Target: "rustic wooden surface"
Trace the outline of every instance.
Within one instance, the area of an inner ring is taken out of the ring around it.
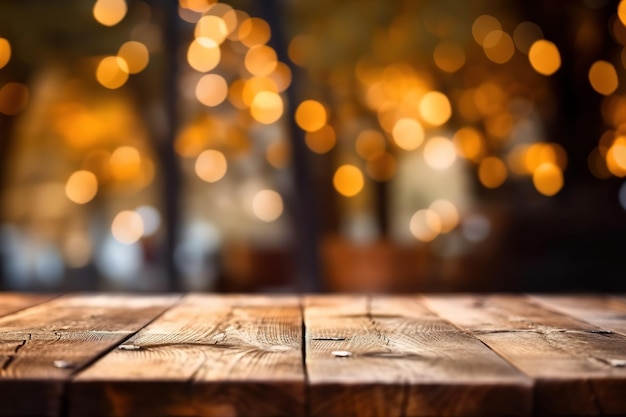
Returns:
[[[0,416],[179,416],[261,417],[266,416],[342,416],[392,417],[429,416],[626,415],[626,297],[601,295],[421,295],[399,296],[332,295],[288,296],[187,294],[183,296],[87,295],[44,296],[0,293]]]

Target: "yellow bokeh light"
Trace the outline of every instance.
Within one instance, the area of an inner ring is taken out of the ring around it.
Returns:
[[[191,42],[187,52],[187,60],[190,66],[197,71],[202,72],[206,72],[212,70],[219,64],[221,57],[221,52],[218,44],[206,38],[200,38]]]
[[[220,17],[213,15],[205,15],[197,22],[194,33],[195,38],[199,40],[202,43],[206,43],[206,40],[210,40],[213,44],[219,45],[223,43],[227,35],[227,27],[225,21]]]
[[[308,132],[314,132],[322,128],[327,122],[327,113],[325,107],[319,101],[313,100],[305,100],[298,105],[295,114],[295,118],[296,122],[300,128]]]
[[[128,79],[129,69],[125,60],[116,56],[110,56],[102,59],[97,67],[96,78],[101,85],[109,89],[116,89],[124,85]]]
[[[422,143],[424,139],[424,130],[421,124],[417,120],[410,118],[402,118],[395,123],[392,132],[393,139],[396,145],[402,149],[407,150],[413,150],[418,148]]]
[[[438,216],[441,221],[441,233],[447,233],[451,231],[458,225],[459,221],[459,213],[455,205],[451,202],[447,200],[443,199],[438,199],[433,202],[429,207],[429,209],[435,212]]]
[[[282,62],[277,62],[276,66],[273,72],[267,76],[275,83],[278,92],[282,92],[286,90],[290,86],[292,79],[292,75],[291,70],[288,65]]]
[[[266,77],[252,77],[244,82],[243,87],[241,93],[242,99],[245,106],[250,107],[253,101],[258,94],[262,92],[269,92],[278,93],[278,89],[275,82],[271,79]]]
[[[260,18],[250,18],[240,23],[238,33],[239,41],[248,47],[250,47],[267,43],[271,36],[271,30],[269,24],[264,20]]]
[[[268,76],[277,68],[277,55],[275,51],[272,47],[265,45],[255,45],[248,50],[244,59],[244,66],[252,75],[259,76]]]
[[[497,157],[491,156],[482,160],[479,166],[478,175],[480,181],[486,188],[496,188],[502,185],[505,181],[507,177],[507,170],[503,161]]]
[[[235,79],[230,85],[228,92],[228,101],[236,108],[242,110],[247,108],[250,106],[244,100],[243,94],[246,81],[242,79]],[[254,95],[250,99],[250,104],[254,96]]]
[[[315,47],[316,42],[314,37],[310,35],[305,34],[301,34],[292,38],[288,46],[288,55],[290,60],[297,65],[301,66],[305,66]]]
[[[445,40],[436,45],[433,55],[434,61],[438,68],[445,72],[452,73],[457,71],[465,64],[466,60],[465,52],[461,44],[454,41]]]
[[[513,33],[513,38],[515,45],[519,51],[525,54],[528,54],[530,48],[533,43],[538,40],[543,39],[543,33],[540,27],[536,24],[532,22],[526,21],[519,24],[516,28]]]
[[[277,169],[282,169],[286,167],[290,161],[290,149],[287,141],[283,140],[275,140],[269,144],[266,151],[266,157],[268,161],[271,166]]]
[[[392,179],[396,172],[396,162],[395,158],[392,154],[382,151],[384,152],[376,156],[367,160],[366,166],[365,170],[369,177],[378,182],[384,182]]]
[[[423,242],[429,242],[435,239],[441,232],[441,220],[436,212],[430,209],[421,209],[414,213],[410,219],[409,228],[415,238]]]
[[[114,237],[120,242],[124,244],[131,244],[137,242],[143,236],[144,230],[144,224],[141,215],[135,212],[136,211],[125,210],[116,215],[112,223],[111,230]]]
[[[114,179],[121,181],[127,181],[139,174],[141,166],[141,156],[138,150],[131,146],[121,146],[114,150],[110,158],[111,173]]]
[[[256,95],[252,101],[250,108],[250,113],[255,120],[263,124],[271,124],[279,120],[283,113],[284,106],[283,101],[279,94],[268,91],[263,91]]]
[[[360,169],[354,165],[344,164],[337,169],[333,177],[333,184],[337,192],[346,197],[351,197],[356,195],[363,189],[364,183],[363,175]]]
[[[226,99],[228,92],[228,86],[224,78],[217,74],[205,74],[197,83],[195,91],[195,95],[199,102],[209,107],[214,107],[219,105]]]
[[[252,202],[252,209],[255,216],[259,219],[265,222],[272,222],[278,219],[283,214],[283,201],[279,193],[273,190],[265,189],[256,193]]]
[[[551,163],[542,163],[533,173],[532,180],[535,187],[540,193],[546,196],[553,196],[561,190],[563,186],[563,177],[562,172],[559,167]]]
[[[131,74],[135,74],[144,70],[147,66],[149,62],[149,52],[147,47],[143,43],[135,41],[128,41],[121,46],[118,52],[118,57],[122,58],[126,63],[128,67],[128,72]]]
[[[127,10],[127,5],[125,0],[97,0],[94,5],[92,10],[94,18],[102,25],[110,27],[115,25],[121,21],[126,16]]]
[[[30,97],[29,90],[27,86],[21,83],[13,82],[9,82],[0,89],[0,113],[11,116],[15,115],[23,111],[28,105]]]
[[[191,10],[197,13],[203,13],[208,11],[217,0],[179,0],[180,7]]]
[[[443,125],[451,116],[451,106],[449,101],[445,94],[437,91],[432,91],[425,94],[422,98],[419,104],[419,111],[423,120],[432,125],[437,126]]]
[[[447,138],[438,136],[432,138],[425,144],[423,153],[425,162],[432,168],[438,170],[442,170],[450,167],[456,161],[456,150],[452,142]]]
[[[619,4],[617,10],[618,15],[619,19],[624,26],[626,26],[626,1],[622,0]]]
[[[355,148],[358,155],[364,159],[369,160],[373,159],[381,155],[385,152],[385,146],[386,142],[385,139],[381,133],[375,130],[368,129],[359,133],[355,142]]]
[[[483,47],[485,55],[493,62],[500,64],[504,64],[510,60],[514,54],[515,48],[512,38],[506,33],[499,30],[495,30],[491,32],[484,38]]]
[[[329,125],[324,125],[323,127],[315,131],[311,132],[306,132],[305,137],[305,142],[308,148],[312,151],[319,154],[323,154],[328,152],[333,149],[336,143],[336,135],[335,131],[333,127]]]
[[[606,61],[600,60],[593,63],[587,75],[593,89],[597,92],[603,95],[609,95],[616,91],[618,87],[618,77],[614,66]]]
[[[528,56],[530,63],[534,70],[543,75],[549,76],[558,70],[561,65],[561,59],[559,51],[556,45],[549,41],[541,39],[533,43],[528,52]]]
[[[76,204],[85,204],[93,199],[97,193],[98,189],[98,181],[96,176],[92,172],[85,170],[80,170],[73,173],[69,178],[65,186],[65,192],[67,197]]]
[[[626,176],[626,138],[622,137],[617,137],[606,153],[606,166],[611,174],[620,177]]]
[[[8,40],[4,38],[0,38],[0,69],[7,65],[10,60],[11,56],[11,46]]]
[[[475,40],[479,45],[483,46],[486,37],[490,33],[496,30],[501,30],[502,28],[499,20],[494,17],[490,15],[481,15],[473,21],[472,30],[472,34]]]
[[[453,142],[456,147],[457,152],[460,156],[470,160],[477,161],[484,153],[485,147],[483,134],[471,127],[463,127],[457,131],[453,137]]]
[[[194,166],[196,175],[203,180],[210,183],[216,182],[222,179],[225,175],[227,171],[227,162],[226,158],[222,152],[211,149],[202,152],[197,158]]]

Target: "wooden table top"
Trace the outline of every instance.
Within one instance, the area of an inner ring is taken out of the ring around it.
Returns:
[[[626,415],[626,296],[455,295],[409,295],[405,296],[325,295],[296,296],[188,294],[156,296],[152,295],[74,294],[59,296],[0,293],[0,416],[224,416],[317,416],[321,417],[390,416]]]

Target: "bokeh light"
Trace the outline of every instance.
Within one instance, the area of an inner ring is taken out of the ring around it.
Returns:
[[[7,65],[11,58],[11,46],[8,40],[4,38],[0,38],[0,69]]]
[[[119,181],[127,181],[133,178],[139,174],[141,166],[141,156],[139,152],[135,147],[129,146],[121,146],[114,150],[111,155],[110,160],[111,173],[114,178]]]
[[[210,14],[204,16],[197,22],[194,33],[196,39],[201,43],[206,43],[219,45],[223,43],[228,33],[225,21],[220,17]]]
[[[410,219],[409,227],[411,232],[415,238],[423,242],[429,242],[435,239],[441,232],[441,220],[436,212],[430,209],[422,209],[415,212]]]
[[[549,41],[541,39],[533,43],[528,52],[528,56],[531,66],[540,74],[548,76],[556,72],[561,67],[561,59],[559,51],[556,45]]]
[[[486,188],[497,188],[503,184],[507,178],[507,171],[506,166],[502,160],[494,156],[490,156],[482,160],[479,166],[478,175],[480,181]]]
[[[269,91],[262,91],[255,96],[251,103],[250,110],[252,117],[257,121],[263,124],[271,124],[279,120],[283,113],[283,107],[284,107],[282,99],[279,94]]]
[[[147,47],[143,43],[135,41],[127,41],[119,48],[118,57],[122,58],[126,62],[129,74],[135,74],[141,72],[146,68],[149,62],[149,52]]]
[[[119,23],[126,15],[128,7],[125,0],[97,0],[94,5],[92,10],[94,18],[102,25],[110,27]]]
[[[84,170],[80,170],[73,173],[66,182],[65,189],[66,196],[73,202],[77,204],[86,204],[94,198],[98,190],[98,181],[96,176],[92,172]]]
[[[129,73],[129,68],[125,60],[117,56],[110,56],[102,59],[99,64],[96,71],[96,78],[101,85],[109,89],[116,89],[124,85],[128,79]]]
[[[459,223],[459,213],[455,205],[451,202],[447,200],[443,199],[438,199],[431,203],[429,209],[435,212],[438,216],[441,222],[441,233],[447,233],[453,230]]]
[[[588,77],[592,87],[595,91],[603,95],[609,95],[616,91],[618,87],[618,76],[615,67],[607,61],[600,60],[593,63],[589,70]]]
[[[424,159],[431,168],[438,170],[442,170],[450,167],[456,161],[456,150],[452,142],[448,138],[438,136],[432,138],[427,141],[424,147]]]
[[[328,152],[333,149],[336,143],[336,134],[334,128],[330,125],[325,125],[317,130],[310,132],[306,132],[305,137],[305,142],[308,148],[312,151],[318,154],[323,154]]]
[[[191,42],[187,52],[187,60],[190,66],[197,71],[202,72],[207,72],[215,68],[219,64],[221,57],[221,52],[218,44],[207,38],[200,38]]]
[[[451,116],[451,106],[449,101],[445,94],[437,91],[432,91],[425,94],[422,98],[419,104],[419,108],[420,114],[423,120],[432,125],[437,126],[443,125]]]
[[[424,130],[421,124],[417,120],[410,118],[403,118],[398,120],[394,126],[392,132],[393,139],[396,145],[402,149],[407,150],[413,150],[418,148],[422,143],[424,139]]]
[[[308,132],[315,132],[327,124],[327,113],[325,108],[319,101],[313,100],[305,100],[298,105],[295,114],[295,118],[296,122],[300,128]]]
[[[512,57],[515,51],[515,47],[512,38],[505,32],[498,30],[494,30],[487,34],[483,41],[483,47],[485,55],[492,61],[499,64],[503,64],[509,61]]]
[[[279,193],[273,190],[265,189],[256,193],[252,202],[252,209],[255,216],[259,219],[265,222],[272,222],[278,219],[283,214],[283,200]]]
[[[502,27],[498,19],[490,15],[484,15],[480,16],[476,18],[472,25],[472,34],[475,40],[479,45],[483,46],[486,37],[492,32],[497,30],[501,31]]]
[[[195,172],[198,177],[207,182],[212,183],[219,181],[225,176],[228,167],[226,158],[223,153],[217,150],[210,149],[202,152],[197,158],[195,164]]]
[[[562,172],[559,167],[551,163],[542,163],[533,173],[532,180],[535,187],[540,193],[546,196],[552,196],[559,192],[563,186],[563,181],[564,183]]]
[[[358,194],[363,189],[364,183],[363,175],[360,169],[354,165],[344,164],[337,169],[333,177],[333,184],[337,192],[346,197],[352,197]]]
[[[244,64],[249,73],[256,76],[267,76],[275,70],[277,66],[277,55],[274,49],[266,45],[255,45],[248,50],[244,59]]]
[[[466,55],[462,45],[457,42],[449,40],[444,40],[437,45],[433,53],[433,59],[438,68],[449,73],[453,73],[459,70],[466,63]]]
[[[207,74],[202,76],[196,85],[195,94],[199,102],[209,107],[215,107],[225,101],[228,93],[228,86],[225,79],[221,76],[217,74]]]
[[[111,229],[113,236],[120,242],[124,244],[132,244],[138,241],[144,235],[144,226],[142,218],[139,214],[134,211],[126,210],[118,213],[112,222]]]

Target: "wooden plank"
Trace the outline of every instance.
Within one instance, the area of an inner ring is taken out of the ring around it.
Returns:
[[[72,373],[83,367],[108,350],[112,348],[138,330],[170,306],[180,297],[174,296],[75,295],[68,295],[28,309],[0,318],[0,416],[55,416],[60,414],[64,384],[69,380]]]
[[[182,302],[126,342],[126,349],[115,350],[78,375],[70,387],[70,416],[301,416],[303,416],[305,385],[302,354],[302,316],[298,298],[291,296],[220,296],[192,294],[185,297]]]
[[[626,415],[626,367],[626,337],[603,329],[594,325],[554,311],[548,310],[522,297],[493,295],[489,296],[426,296],[425,300],[427,307],[449,321],[469,330],[491,348],[535,380],[534,413],[542,415]]]
[[[0,292],[0,317],[11,314],[24,309],[48,301],[56,296],[52,294],[41,294],[19,293],[7,293]]]
[[[465,416],[526,415],[530,413],[532,388],[531,381],[472,336],[461,331],[425,309],[415,297],[355,296],[307,296],[304,303],[306,365],[309,382],[309,412],[311,416],[329,417],[372,416]]]
[[[617,332],[626,335],[626,303],[620,301],[609,296],[591,295],[531,295],[532,300],[547,308],[572,316],[605,329]]]

